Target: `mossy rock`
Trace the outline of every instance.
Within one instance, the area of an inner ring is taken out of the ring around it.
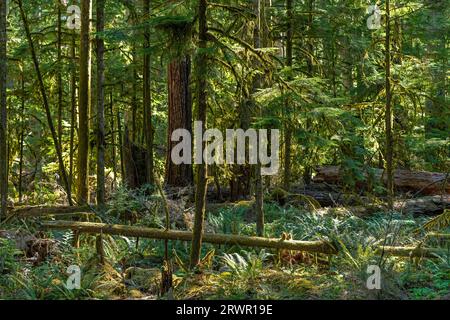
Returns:
[[[127,285],[131,286],[135,289],[146,291],[153,293],[158,293],[160,287],[161,281],[161,270],[157,268],[147,268],[131,267],[125,270],[125,281]]]

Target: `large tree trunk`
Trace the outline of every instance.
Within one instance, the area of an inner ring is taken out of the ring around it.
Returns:
[[[166,183],[171,186],[182,187],[193,184],[193,173],[191,164],[175,164],[171,158],[171,149],[180,142],[172,142],[171,138],[174,131],[178,129],[185,129],[192,134],[192,104],[189,84],[190,72],[190,56],[176,58],[171,61],[168,67],[168,78],[169,112],[168,129],[167,142],[168,148],[166,162]]]
[[[0,219],[6,216],[8,183],[7,168],[8,163],[7,150],[7,114],[6,95],[7,73],[7,39],[6,28],[7,30],[6,12],[7,6],[6,1],[1,0],[0,3]]]
[[[90,0],[81,0],[81,34],[80,47],[79,96],[79,119],[78,142],[77,181],[77,201],[79,205],[89,203],[89,182],[88,184],[89,171],[89,115],[91,100],[91,76],[90,31],[90,27],[91,5]]]
[[[413,171],[397,169],[393,175],[393,184],[395,188],[401,191],[414,191],[423,194],[442,194],[440,193],[449,194],[450,192],[450,176],[444,173],[426,172],[413,172]],[[315,182],[324,182],[332,184],[340,184],[343,180],[343,174],[338,166],[326,166],[317,168],[317,174],[314,179]],[[371,171],[373,171],[375,180],[385,183],[388,181],[384,170],[372,168]],[[366,182],[360,182],[358,186],[364,186]]]
[[[104,83],[105,77],[104,73],[105,69],[104,60],[104,41],[98,34],[96,40],[97,64],[97,204],[101,206],[105,204],[105,111],[104,88]],[[97,33],[100,33],[104,31],[104,18],[105,0],[97,0]]]
[[[206,130],[207,110],[207,78],[206,80],[208,59],[206,51],[208,41],[207,28],[207,0],[199,0],[198,9],[199,33],[199,51],[197,54],[196,73],[197,81],[197,120],[202,122],[202,132]],[[190,266],[193,268],[197,266],[200,260],[205,210],[207,183],[207,164],[203,161],[197,167],[197,178],[195,196],[195,212],[190,261]],[[202,138],[201,151],[205,150],[206,145]]]

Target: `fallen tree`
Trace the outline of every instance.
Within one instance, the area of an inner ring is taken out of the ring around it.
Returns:
[[[38,217],[48,215],[61,215],[68,214],[85,213],[92,212],[92,208],[88,206],[77,206],[79,207],[71,206],[27,206],[25,207],[18,207],[13,209],[9,211],[7,216],[14,216],[22,218],[33,217]]]
[[[412,191],[427,195],[440,194],[450,194],[450,186],[449,175],[444,173],[428,172],[417,172],[399,169],[394,171],[394,187],[399,190],[406,191]],[[325,182],[331,184],[340,184],[343,180],[343,172],[339,166],[324,166],[316,168],[317,174],[314,178],[314,182],[318,183]],[[376,181],[381,181],[386,184],[386,175],[382,169],[371,168],[370,172],[373,172],[373,179]],[[366,181],[359,182],[360,185],[366,185],[369,175],[365,173]]]
[[[412,199],[398,200],[394,202],[394,210],[405,214],[422,215],[440,215],[446,208],[450,207],[450,195],[445,195],[443,196],[429,196]],[[321,215],[328,214],[333,214],[337,215],[350,213],[351,214],[362,217],[378,212],[384,212],[389,210],[385,205],[367,204],[363,206],[340,207],[322,208],[315,211]]]
[[[384,254],[402,257],[421,258],[436,258],[437,256],[445,253],[445,251],[441,249],[430,248],[412,247],[403,247],[385,246],[377,248],[377,253],[381,255],[384,251]]]
[[[154,239],[169,240],[192,241],[192,233],[188,231],[171,230],[167,231],[159,229],[140,227],[121,225],[115,225],[99,223],[63,221],[52,221],[42,223],[42,226],[47,229],[65,230],[69,229],[79,233],[104,234],[119,235]],[[287,250],[304,251],[314,253],[337,254],[337,250],[331,243],[324,241],[307,241],[287,240],[272,238],[254,237],[237,235],[204,233],[202,238],[204,243],[235,245],[253,247],[258,247],[280,249]]]

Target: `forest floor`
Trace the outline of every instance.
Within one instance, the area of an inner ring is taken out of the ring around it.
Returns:
[[[96,238],[91,235],[80,235],[80,248],[73,247],[73,233],[69,231],[41,231],[42,218],[13,219],[0,226],[0,299],[238,299],[450,299],[450,248],[448,239],[427,239],[422,228],[431,217],[397,212],[377,212],[361,217],[345,211],[312,210],[310,206],[268,200],[265,204],[265,232],[267,237],[280,237],[283,233],[292,235],[295,240],[330,240],[339,248],[339,253],[334,256],[232,246],[204,244],[202,262],[199,270],[192,272],[185,266],[189,260],[190,242],[169,241],[169,253],[173,266],[173,290],[163,296],[159,295],[165,243],[161,240],[139,239],[129,237],[103,235],[106,262],[100,265],[95,246]],[[133,216],[139,214],[133,225],[164,228],[164,216],[158,196],[146,197],[143,192],[120,190],[113,196],[107,209],[90,220],[112,223],[124,223],[124,213]],[[206,232],[253,235],[255,231],[251,200],[217,205],[207,213]],[[375,249],[382,244],[400,246],[424,246],[442,249],[443,253],[432,259],[382,256]],[[182,200],[168,200],[173,228],[190,229],[192,217]],[[370,275],[367,271],[370,265],[381,266],[381,290],[368,290],[366,283]],[[71,264],[81,268],[81,289],[70,290],[66,285],[70,275],[66,272]]]

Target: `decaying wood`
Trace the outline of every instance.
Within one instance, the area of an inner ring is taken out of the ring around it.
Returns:
[[[429,196],[406,200],[399,200],[394,203],[394,210],[405,214],[422,215],[437,215],[442,213],[445,209],[450,207],[450,195],[446,195],[444,196]],[[362,206],[339,207],[318,209],[316,212],[323,215],[326,214],[347,214],[349,213],[358,216],[366,216],[378,212],[384,212],[388,210],[385,205],[367,204]]]
[[[435,232],[431,232],[426,235],[429,238],[434,238],[446,240],[450,240],[450,234],[448,233],[441,233]]]
[[[192,233],[187,231],[172,230],[168,231],[151,228],[137,227],[122,225],[115,225],[99,223],[63,221],[49,221],[42,224],[44,228],[50,229],[63,230],[70,229],[81,233],[108,234],[155,239],[188,241],[192,241]],[[237,235],[204,233],[202,241],[207,243],[236,245],[254,247],[259,247],[281,249],[288,250],[305,251],[315,253],[336,254],[337,250],[333,245],[325,241],[308,241],[286,240],[271,238],[253,237]]]
[[[388,255],[403,257],[420,258],[436,258],[437,256],[445,253],[445,251],[441,249],[429,248],[407,247],[403,247],[385,246],[377,248],[377,253],[380,254],[383,252]]]
[[[419,192],[426,195],[441,194],[450,194],[450,178],[446,173],[426,172],[417,172],[399,169],[394,171],[394,187],[399,190]],[[317,168],[317,174],[314,179],[315,182],[324,182],[332,184],[337,184],[342,183],[343,175],[339,166],[325,166]],[[381,180],[386,184],[386,175],[382,169],[373,168],[375,182]]]
[[[16,216],[21,218],[32,217],[36,217],[48,215],[54,215],[75,214],[79,214],[92,212],[92,209],[88,206],[82,206],[78,207],[70,206],[28,206],[26,207],[20,207],[12,209],[8,212],[8,216]]]

